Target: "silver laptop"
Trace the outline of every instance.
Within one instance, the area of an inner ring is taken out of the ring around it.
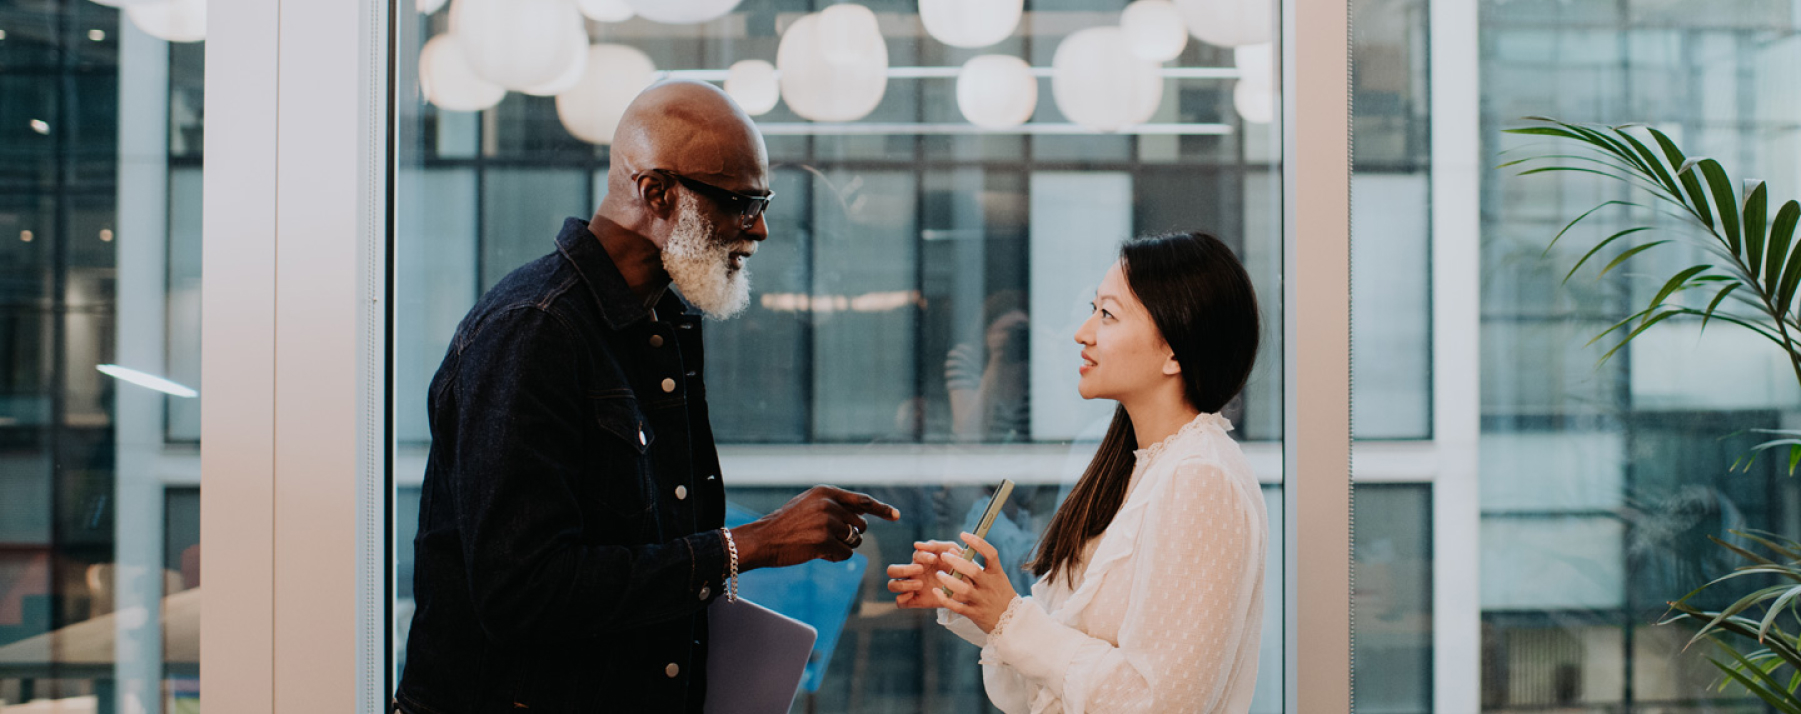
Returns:
[[[786,714],[792,706],[817,636],[816,628],[740,598],[735,604],[721,597],[709,607],[709,652],[707,662],[707,692],[704,711],[708,714]]]

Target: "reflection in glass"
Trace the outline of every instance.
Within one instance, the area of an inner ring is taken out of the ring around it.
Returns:
[[[0,12],[0,221],[0,710],[87,712],[198,712],[198,650],[200,581],[198,459],[198,332],[200,159],[203,45],[166,42],[146,34],[114,8],[88,2],[11,4]]]
[[[749,308],[734,320],[706,323],[707,400],[732,505],[748,514],[763,514],[815,482],[854,486],[903,509],[905,522],[872,524],[863,551],[874,564],[906,559],[914,540],[954,536],[1003,475],[1021,484],[994,532],[1020,592],[1031,583],[1020,565],[1087,460],[1112,410],[1076,397],[1074,331],[1121,240],[1137,234],[1204,229],[1236,248],[1256,283],[1266,326],[1260,363],[1243,398],[1228,410],[1266,489],[1275,555],[1280,549],[1282,384],[1279,126],[1246,123],[1233,108],[1232,79],[1166,76],[1154,123],[1178,128],[1170,134],[927,131],[968,124],[958,108],[954,70],[980,54],[1005,54],[1048,69],[1059,41],[1074,30],[1116,23],[1124,3],[1030,2],[1018,30],[988,48],[955,48],[914,30],[919,4],[906,0],[864,2],[878,17],[891,68],[947,68],[937,76],[892,76],[872,113],[845,126],[810,124],[783,102],[756,118],[766,135],[775,198],[765,216],[770,234],[748,266],[754,288]],[[459,320],[482,291],[519,265],[546,253],[564,217],[589,217],[606,190],[609,147],[575,140],[560,122],[555,99],[509,92],[493,109],[449,112],[422,100],[417,78],[420,47],[447,29],[446,10],[428,15],[406,14],[396,51],[400,79],[395,282],[395,643],[404,643],[412,609],[412,545],[428,438],[424,391]],[[987,711],[975,651],[916,611],[895,611],[878,568],[866,572],[822,674],[796,706],[801,711]],[[679,76],[719,82],[739,59],[775,60],[782,29],[828,2],[745,0],[724,19],[700,25],[665,25],[639,19],[587,24],[591,42],[629,45]],[[1265,634],[1256,712],[1281,711],[1281,636]],[[1193,40],[1166,68],[1234,66],[1234,51]],[[1268,568],[1266,632],[1280,631],[1280,561]],[[1043,76],[1032,124],[1066,125]]]

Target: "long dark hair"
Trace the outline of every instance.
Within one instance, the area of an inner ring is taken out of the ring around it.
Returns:
[[[1219,412],[1243,390],[1253,368],[1260,337],[1259,309],[1251,280],[1232,250],[1214,236],[1198,232],[1170,234],[1128,241],[1119,252],[1127,285],[1147,310],[1181,368],[1187,403],[1203,413]],[[1095,456],[1064,503],[1053,516],[1031,566],[1036,575],[1073,578],[1073,568],[1086,542],[1104,532],[1124,502],[1138,441],[1124,406],[1118,408]]]

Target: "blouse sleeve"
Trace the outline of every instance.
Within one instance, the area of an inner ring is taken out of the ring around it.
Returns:
[[[1267,538],[1260,493],[1250,492],[1215,462],[1197,462],[1179,464],[1164,495],[1150,507],[1137,539],[1136,570],[1116,645],[1061,623],[1031,601],[1022,602],[1002,632],[990,635],[987,649],[1012,669],[1055,694],[1068,714],[1097,714],[1117,712],[1214,712],[1222,709],[1242,641],[1259,633],[1254,583]]]

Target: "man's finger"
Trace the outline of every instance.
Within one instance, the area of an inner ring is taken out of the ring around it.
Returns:
[[[854,512],[868,514],[892,521],[897,521],[900,516],[899,509],[884,503],[866,494],[841,490],[836,494],[838,502]]]

